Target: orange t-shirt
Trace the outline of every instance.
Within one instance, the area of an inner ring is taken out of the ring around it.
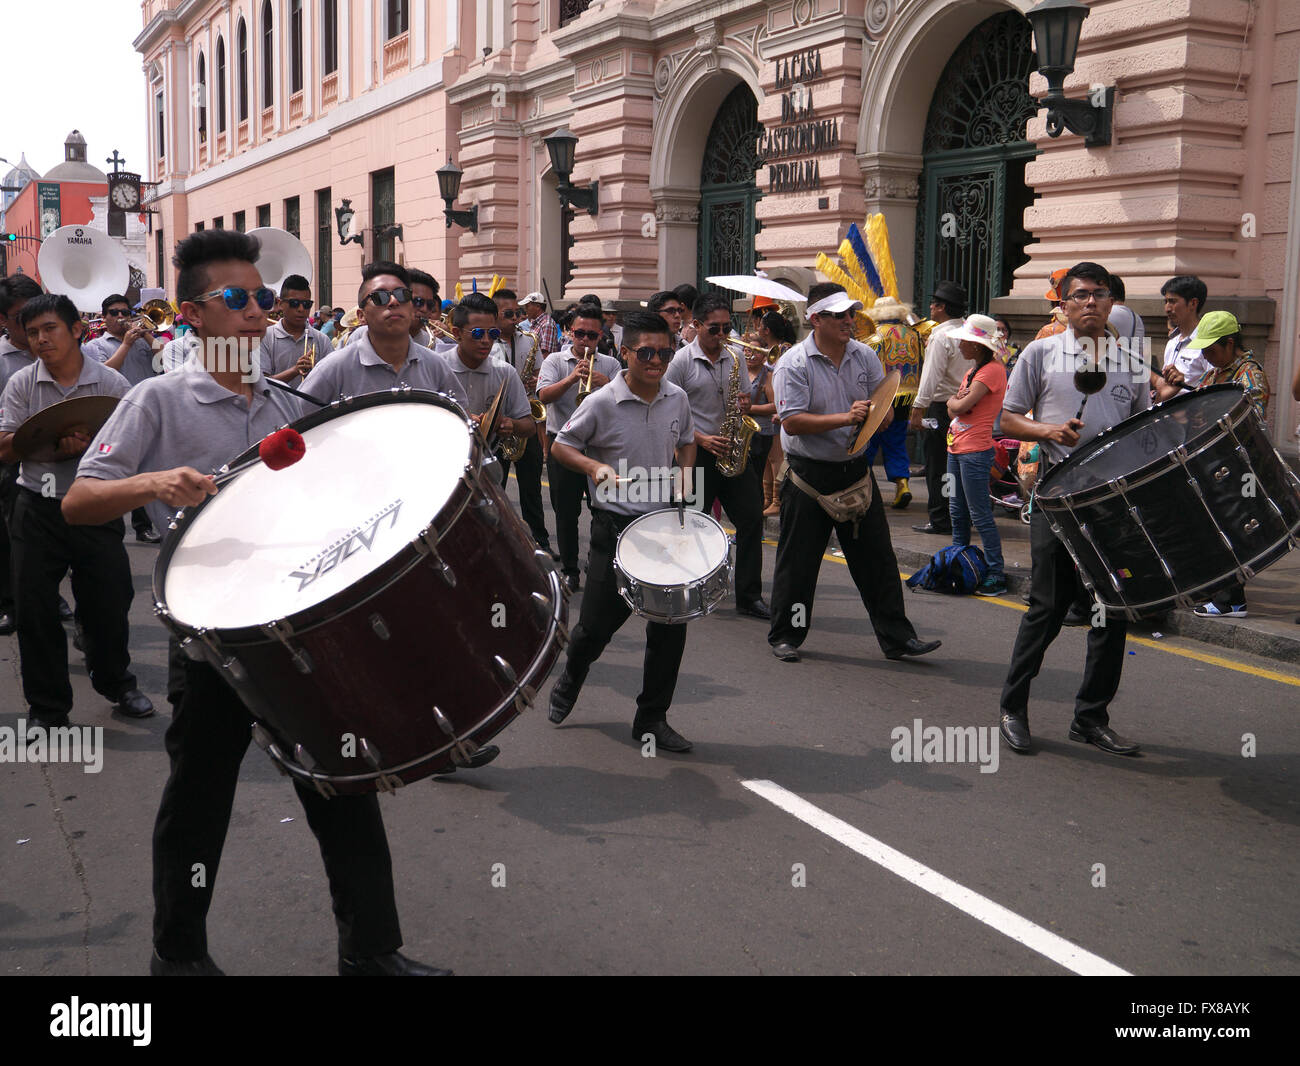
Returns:
[[[948,438],[949,450],[953,455],[991,450],[994,446],[992,428],[1002,405],[1007,383],[1005,368],[997,358],[993,358],[976,371],[969,372],[963,381],[964,385],[972,384],[972,380],[983,383],[989,391],[972,409],[951,419]]]

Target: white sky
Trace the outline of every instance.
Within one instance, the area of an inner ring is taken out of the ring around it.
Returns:
[[[105,161],[116,149],[126,160],[126,169],[147,176],[147,107],[142,59],[130,44],[143,28],[140,0],[0,0],[0,44],[4,57],[6,95],[11,104],[0,117],[0,156],[16,164],[24,151],[30,164],[42,175],[63,160],[63,142],[73,129],[79,129],[87,141],[87,161],[107,173],[111,168]],[[0,163],[0,177],[10,168]]]

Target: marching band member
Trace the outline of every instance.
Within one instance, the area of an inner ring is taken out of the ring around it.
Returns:
[[[432,350],[438,338],[429,323],[434,318],[439,316],[441,311],[441,302],[439,298],[439,284],[433,276],[422,270],[414,268],[408,268],[413,305],[415,310],[415,321],[412,325],[411,336],[416,343]]]
[[[88,451],[63,505],[68,522],[80,525],[104,523],[138,505],[148,505],[159,521],[175,508],[195,506],[218,490],[209,474],[296,415],[296,401],[277,390],[254,388],[249,369],[195,359],[184,370],[147,381],[121,402]],[[207,950],[206,922],[243,756],[250,742],[252,718],[241,700],[211,665],[186,658],[172,640],[174,719],[165,736],[171,767],[154,830],[154,953],[149,970],[154,975],[220,975]],[[444,973],[402,956],[389,850],[376,794],[324,797],[296,780],[293,784],[322,852],[339,932],[340,975],[426,975]],[[263,286],[255,264],[260,250],[256,238],[232,231],[208,230],[193,234],[176,246],[177,298],[203,344],[256,343],[263,335],[276,294]],[[201,885],[194,882],[194,863],[202,863],[208,877]],[[384,283],[385,274],[364,283]]]
[[[689,310],[673,290],[664,290],[652,294],[647,303],[648,310],[661,315],[669,325],[671,342],[675,350],[679,349],[689,342],[682,338],[683,322]]]
[[[505,392],[496,437],[511,435],[525,437],[536,435],[536,425],[531,415],[531,408],[520,377],[509,365],[490,359],[492,347],[501,337],[495,303],[483,293],[469,293],[453,310],[452,331],[457,340],[457,348],[437,355],[453,380],[453,393],[477,425],[504,384]]]
[[[559,432],[572,416],[578,405],[578,396],[590,376],[592,389],[600,388],[618,374],[622,366],[617,358],[596,354],[602,323],[594,308],[588,308],[589,313],[575,319],[573,344],[546,357],[538,377],[538,397],[547,407],[547,433],[552,446]],[[578,525],[583,496],[587,491],[587,479],[551,454],[547,459],[549,493],[557,528],[557,542],[562,570],[571,591],[580,589]]]
[[[533,370],[528,379],[523,379],[523,373],[536,339],[517,328],[521,317],[516,294],[511,290],[502,288],[491,297],[497,309],[501,337],[493,349],[506,364],[512,367],[521,380],[526,394],[535,395],[539,368],[543,360],[539,345],[534,356]],[[541,475],[543,464],[543,452],[539,432],[527,437],[523,456],[514,463],[519,493],[521,514],[539,547],[550,553],[551,549],[549,534],[546,528],[541,492]],[[501,458],[503,488],[508,480],[510,462]]]
[[[701,296],[692,308],[697,332],[695,339],[677,352],[664,378],[684,390],[690,400],[698,459],[703,473],[702,508],[707,514],[717,499],[736,526],[735,596],[738,613],[769,620],[772,612],[762,598],[762,490],[760,476],[748,465],[747,456],[741,457],[744,468],[738,476],[724,478],[718,471],[717,460],[728,456],[730,441],[718,435],[725,413],[736,351],[723,348],[731,323],[730,302],[715,293]],[[750,407],[750,383],[744,360],[740,358],[738,406],[742,415]]]
[[[552,446],[552,457],[589,479],[592,504],[592,526],[587,588],[582,601],[580,620],[572,632],[565,669],[551,692],[549,720],[559,725],[571,712],[592,665],[632,611],[616,589],[613,558],[618,536],[634,518],[663,506],[646,500],[657,493],[623,493],[618,490],[614,465],[619,463],[660,485],[671,479],[674,462],[686,476],[694,465],[696,449],[689,402],[682,390],[663,379],[672,353],[667,322],[656,313],[629,313],[624,324],[624,349],[628,369],[617,372],[610,385],[593,393],[567,421]],[[635,740],[652,733],[657,747],[676,752],[690,751],[692,745],[666,722],[685,646],[687,625],[648,621],[643,680],[633,724]]]
[[[294,386],[310,372],[316,362],[330,354],[333,346],[327,337],[309,324],[308,320],[313,302],[309,282],[304,276],[294,274],[287,276],[282,284],[277,306],[282,318],[269,326],[261,344],[261,369],[263,375]]]
[[[886,375],[872,348],[852,338],[854,309],[861,307],[837,284],[821,283],[809,289],[807,315],[814,332],[781,356],[773,378],[783,444],[792,475],[781,488],[781,528],[773,586],[772,620],[768,640],[777,659],[795,663],[810,627],[818,573],[833,528],[850,571],[886,659],[924,655],[939,648],[941,641],[921,642],[906,615],[901,583],[883,506],[864,453],[848,454],[855,430],[869,415],[869,397]],[[856,488],[870,496],[869,505],[832,506],[844,518],[833,518],[821,500]]]
[[[439,356],[411,339],[411,329],[416,317],[407,269],[393,262],[377,261],[364,265],[358,297],[366,332],[358,328],[349,344],[318,361],[299,390],[327,403],[343,395],[356,396],[403,386],[455,395],[458,386]]]
[[[133,386],[156,375],[153,360],[154,353],[152,324],[146,319],[135,320],[126,296],[114,294],[101,301],[105,332],[99,337],[85,344],[82,349],[84,354],[118,372]]]
[[[153,714],[153,705],[138,688],[130,667],[128,612],[134,593],[129,561],[123,544],[124,524],[116,514],[91,527],[72,527],[63,518],[60,501],[73,482],[78,460],[91,442],[86,434],[73,430],[60,440],[54,462],[21,461],[10,525],[15,598],[23,688],[33,718],[47,726],[67,726],[74,695],[68,674],[67,638],[59,619],[59,584],[69,569],[85,638],[86,658],[92,686],[124,715],[141,719]],[[123,397],[131,387],[121,374],[82,355],[79,342],[82,325],[74,304],[64,295],[40,295],[26,301],[19,320],[37,360],[11,377],[0,400],[0,460],[14,462],[13,434],[29,418],[56,403],[82,396]]]
[[[1075,417],[1082,397],[1073,377],[1083,356],[1092,354],[1100,365],[1111,301],[1108,272],[1099,264],[1083,262],[1071,267],[1060,281],[1061,304],[1069,324],[1064,332],[1031,342],[1023,350],[1009,382],[1002,412],[1002,431],[1020,440],[1040,441],[1044,458],[1041,473],[1045,475],[1050,464],[1064,461],[1078,445],[1151,405],[1146,370],[1135,375],[1131,366],[1108,371],[1105,387],[1087,399],[1086,421]],[[1043,512],[1034,506],[1030,526],[1032,577],[1029,607],[1020,624],[1001,696],[1000,733],[1012,750],[1023,754],[1032,747],[1027,717],[1030,686],[1082,585],[1066,545],[1055,537]],[[1135,755],[1140,746],[1116,734],[1109,726],[1108,707],[1118,690],[1124,665],[1127,622],[1121,614],[1089,628],[1083,680],[1076,697],[1069,739],[1089,743],[1115,755]]]
[[[26,335],[19,323],[20,313],[27,300],[42,294],[40,286],[29,277],[19,275],[0,280],[0,328],[8,331],[0,341],[0,395],[14,374],[32,363],[34,358],[28,348]],[[0,636],[12,635],[16,630],[8,526],[17,489],[18,464],[0,460]]]

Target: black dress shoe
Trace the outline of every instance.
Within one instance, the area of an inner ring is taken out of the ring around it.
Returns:
[[[1093,744],[1102,750],[1115,755],[1134,755],[1140,751],[1140,745],[1120,736],[1108,727],[1084,726],[1075,721],[1070,725],[1069,738],[1074,741]]]
[[[1072,605],[1063,619],[1062,624],[1063,627],[1090,627],[1091,623],[1091,618],[1090,614],[1082,609],[1077,605]]]
[[[162,538],[159,533],[151,526],[146,528],[136,530],[136,541],[151,544],[159,544]]]
[[[581,584],[579,573],[571,573],[564,576],[570,592],[576,592],[580,590]]]
[[[892,660],[899,660],[906,656],[919,656],[927,654],[939,648],[942,642],[938,640],[927,642],[923,642],[916,638],[912,638],[903,647],[885,653],[886,658]]]
[[[161,958],[155,950],[150,961],[150,975],[155,977],[178,976],[225,976],[224,972],[219,969],[208,954],[201,959],[188,961],[172,961]]]
[[[632,728],[633,737],[639,744],[647,733],[654,737],[656,749],[661,749],[673,752],[690,752],[693,748],[693,744],[677,733],[665,720],[646,726],[638,726],[634,724]]]
[[[1031,737],[1026,716],[1004,713],[1001,717],[999,729],[1001,735],[1011,749],[1019,753],[1025,753],[1031,750]]]
[[[63,597],[59,597],[59,617],[61,622],[73,621],[74,616],[73,610]]]
[[[34,728],[59,728],[68,726],[70,721],[68,713],[64,712],[53,716],[39,716],[33,713],[27,724],[28,731]]]
[[[372,956],[339,956],[339,976],[453,976],[452,970],[436,968],[410,959],[395,951],[384,955]]]
[[[929,522],[923,525],[916,525],[912,527],[913,530],[922,533],[948,536],[952,534],[952,530],[951,526],[945,527],[938,527]]]
[[[782,642],[772,646],[772,651],[775,656],[782,661],[787,662],[799,662],[801,657],[797,648],[791,644]]]
[[[566,669],[552,689],[548,718],[553,724],[561,724],[567,717],[574,707],[578,694],[577,690],[570,680]]]
[[[8,613],[0,613],[0,635],[12,635],[16,630],[16,624],[12,615]]]
[[[453,773],[458,769],[476,769],[491,763],[500,753],[499,747],[495,745],[486,745],[478,748],[470,758],[468,764],[463,765],[453,764],[445,768],[433,771],[435,775],[444,775]]]
[[[132,688],[120,696],[114,706],[115,711],[128,717],[137,718],[145,718],[154,714],[154,707],[150,699],[136,688]]]
[[[770,608],[766,602],[760,598],[747,603],[737,605],[737,611],[741,614],[765,620],[770,620],[771,616]]]

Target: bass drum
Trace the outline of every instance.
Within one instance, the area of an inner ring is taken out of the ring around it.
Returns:
[[[1295,548],[1300,531],[1300,480],[1275,450],[1253,406],[1239,386],[1223,384],[1183,393],[1098,435],[1049,472],[1038,485],[1035,502],[1072,555],[1088,590],[1103,606],[1132,620],[1205,602],[1221,590],[1248,580]]]
[[[566,591],[548,553],[538,550],[490,471],[481,470],[482,448],[463,411],[444,395],[403,389],[341,401],[293,423],[306,440],[306,456],[280,472],[255,464],[197,507],[180,515],[157,563],[154,579],[155,610],[192,658],[206,660],[233,686],[256,720],[254,738],[285,772],[327,794],[387,790],[460,764],[532,703],[566,640]],[[230,465],[257,456],[253,448]]]

